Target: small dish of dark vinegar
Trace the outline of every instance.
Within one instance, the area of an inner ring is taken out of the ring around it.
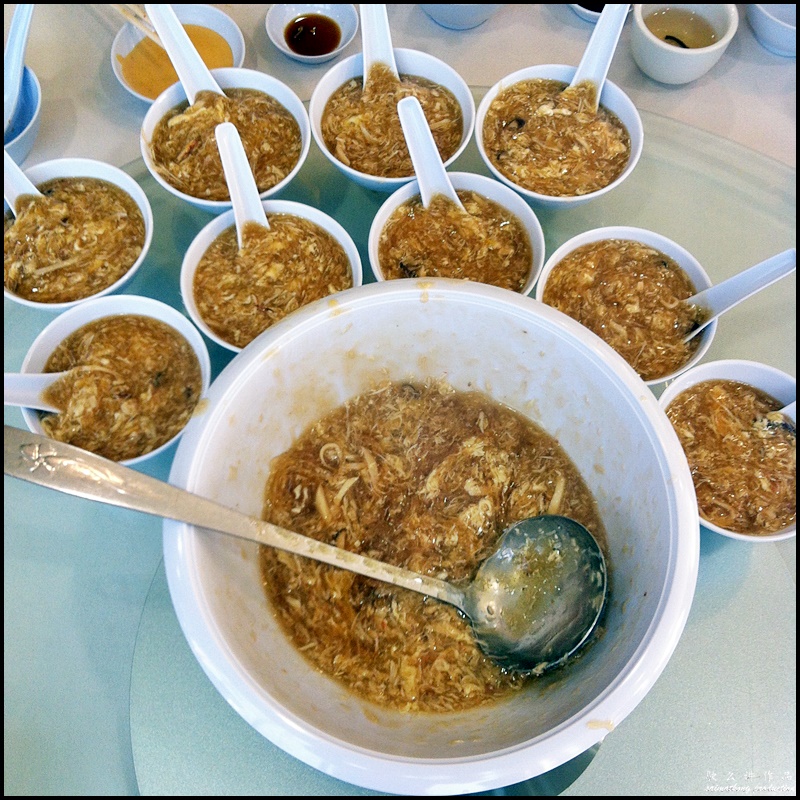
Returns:
[[[354,5],[338,4],[299,5],[295,4],[275,4],[270,7],[266,17],[267,32],[274,45],[289,58],[308,64],[318,64],[335,58],[351,43],[358,29],[358,13]]]

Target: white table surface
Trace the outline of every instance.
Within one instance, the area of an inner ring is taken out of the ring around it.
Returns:
[[[130,683],[138,626],[161,556],[160,525],[149,525],[133,547],[126,538],[82,527],[87,502],[64,498],[63,538],[45,541],[15,539],[15,526],[25,515],[25,508],[4,506],[4,741],[6,794],[139,794],[130,734]],[[707,637],[710,629],[722,636],[746,636],[751,647],[768,661],[775,642],[755,640],[756,632],[743,634],[739,623],[700,595],[693,611],[705,623],[689,628],[678,648],[698,648],[708,661],[688,682],[682,672],[667,670],[646,699],[602,745],[595,758],[564,794],[795,794],[796,778],[794,650],[796,567],[795,542],[735,549],[704,539],[699,592],[703,581],[740,580],[748,591],[774,585],[776,594],[761,606],[762,597],[738,598],[759,613],[775,615],[790,642],[790,657],[767,667],[782,692],[730,699],[743,687],[714,683],[716,656],[729,650]],[[109,5],[36,4],[26,59],[42,83],[44,102],[41,131],[24,167],[57,157],[91,157],[123,167],[139,157],[138,132],[147,106],[120,87],[111,69],[110,46],[123,21]],[[638,107],[735,142],[794,170],[796,166],[796,61],[766,52],[756,41],[739,4],[740,28],[721,61],[701,80],[678,88],[657,84],[639,72],[629,52],[629,20],[608,76],[627,91]],[[451,64],[471,86],[489,86],[508,73],[535,63],[577,63],[592,29],[565,5],[507,5],[485,25],[470,31],[449,31],[434,24],[415,3],[387,6],[395,45],[429,51]],[[273,74],[306,100],[329,64],[310,68],[285,58],[269,41],[263,28],[267,5],[218,4],[240,25],[248,47],[244,66]],[[652,711],[667,699],[672,714],[685,714],[690,723],[678,742],[672,725],[654,725]],[[730,759],[704,760],[703,737],[730,741]],[[4,5],[4,32],[6,36],[15,5]],[[5,423],[22,425],[17,410],[6,410]],[[158,462],[149,471],[165,478],[169,464]],[[14,494],[36,504],[36,489]],[[115,518],[123,528],[132,518],[121,511]],[[360,51],[358,35],[345,54]],[[737,666],[745,676],[750,668],[744,662]]]

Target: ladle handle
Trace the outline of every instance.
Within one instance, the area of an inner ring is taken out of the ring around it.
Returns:
[[[596,86],[598,104],[604,82],[606,78],[623,27],[629,10],[629,4],[607,4],[603,8],[570,85],[574,86],[585,81],[590,81]]]
[[[78,497],[171,519],[245,539],[303,556],[436,598],[461,608],[463,593],[447,583],[326,544],[247,515],[74,446],[10,426],[4,425],[4,474]]]
[[[396,106],[419,187],[423,206],[427,208],[435,195],[440,194],[450,199],[463,210],[463,206],[450,180],[421,105],[417,97],[409,96],[400,100]]]
[[[705,309],[710,315],[705,322],[696,328],[686,337],[687,341],[697,334],[721,314],[763,289],[794,271],[796,267],[796,248],[790,248],[763,261],[743,271],[738,274],[692,296],[687,302]]]
[[[243,232],[246,222],[253,222],[269,229],[268,219],[264,210],[255,179],[238,131],[233,123],[226,122],[218,125],[215,129],[216,140],[232,202],[237,233],[239,248],[243,248]]]
[[[364,69],[363,80],[363,85],[366,86],[371,67],[377,63],[383,63],[391,70],[395,77],[399,77],[395,59],[388,21],[387,9],[385,4],[360,4],[359,9],[361,21],[363,65]]]
[[[170,4],[145,4],[145,10],[163,45],[177,74],[190,105],[194,104],[198,93],[205,90],[220,94],[224,94],[194,46]]]
[[[37,188],[10,155],[7,150],[4,150],[4,199],[15,217],[17,213],[17,204],[20,197],[27,195],[37,196],[41,194]]]

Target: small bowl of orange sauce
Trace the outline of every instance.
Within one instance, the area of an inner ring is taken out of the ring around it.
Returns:
[[[340,55],[353,40],[358,30],[359,22],[356,6],[348,4],[273,4],[267,13],[265,23],[267,34],[277,49],[293,60],[312,65],[326,62]]]
[[[167,88],[178,81],[178,77],[165,50],[131,23],[126,23],[119,31],[112,44],[111,53],[112,68],[121,85],[135,96],[149,104]],[[204,5],[176,4],[173,8],[195,47],[209,68],[240,67],[244,64],[245,44],[243,35],[236,23],[225,13],[214,6]]]

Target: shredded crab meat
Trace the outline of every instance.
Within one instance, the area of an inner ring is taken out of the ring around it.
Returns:
[[[581,196],[606,187],[621,175],[628,163],[631,151],[630,134],[616,115],[601,106],[595,112],[596,87],[590,81],[567,89],[567,84],[556,80],[532,79],[520,81],[499,92],[488,108],[482,129],[485,152],[492,164],[507,178],[524,189],[548,196]]]
[[[690,466],[701,517],[727,530],[756,536],[774,533],[796,522],[796,427],[779,413],[781,405],[775,398],[747,384],[730,380],[708,380],[689,388],[677,396],[667,408],[667,414],[678,435]]]
[[[299,125],[291,113],[272,96],[254,89],[230,88],[222,95],[205,91],[198,93],[195,103],[190,106],[185,102],[168,112],[155,127],[150,144],[150,151],[156,169],[166,182],[178,190],[193,197],[217,201],[230,199],[215,133],[216,126],[226,121],[234,124],[239,134],[259,191],[264,192],[282,181],[297,165],[302,151],[302,138]]]
[[[311,426],[292,447],[274,460],[265,489],[264,518],[320,540],[425,574],[456,582],[470,579],[508,523],[545,512],[566,514],[585,523],[606,548],[605,532],[593,498],[580,474],[554,438],[523,416],[477,392],[460,393],[441,380],[422,384],[386,383],[347,402]],[[289,638],[314,666],[343,683],[360,696],[385,706],[410,711],[455,711],[494,701],[517,690],[532,678],[504,672],[480,652],[467,620],[454,608],[418,594],[270,548],[261,549],[261,563],[266,593]]]
[[[414,176],[413,168],[396,107],[401,98],[413,96],[419,99],[443,162],[452,157],[460,145],[463,137],[463,114],[455,95],[445,87],[425,78],[407,75],[394,76],[385,64],[375,64],[368,78],[366,91],[361,76],[354,77],[337,89],[326,103],[321,122],[323,141],[330,152],[343,164],[363,173],[389,178]]]
[[[556,264],[548,276],[542,298],[544,302],[569,315],[606,341],[646,380],[656,380],[677,371],[691,359],[701,342],[699,335],[684,343],[684,337],[707,317],[707,312],[685,301],[697,292],[693,283],[677,262],[656,248],[631,240],[607,239],[587,244],[577,248]]]
[[[37,187],[42,196],[26,195],[19,200],[15,217],[9,213],[4,217],[4,281],[6,289],[23,298],[44,303],[61,303],[87,298],[113,285],[129,271],[141,254],[146,238],[144,217],[134,199],[119,186],[101,179],[82,177],[50,179]]]
[[[202,383],[200,363],[189,342],[176,330],[162,321],[150,317],[122,314],[96,320],[82,327],[63,340],[47,360],[44,371],[48,373],[66,371],[67,375],[55,382],[45,393],[45,398],[61,412],[41,414],[41,424],[46,434],[52,438],[72,444],[115,461],[128,460],[148,453],[170,440],[188,423],[200,398]]]
[[[381,269],[387,279],[415,277],[444,277],[470,280],[495,285],[514,291],[521,291],[527,282],[534,256],[529,237],[521,221],[503,206],[471,190],[458,190],[457,194],[464,207],[464,212],[448,198],[437,194],[426,209],[419,195],[411,198],[393,211],[381,232],[378,245],[378,256]]]
[[[269,327],[303,305],[353,286],[350,261],[343,247],[332,234],[310,220],[291,214],[269,213],[269,228],[250,222],[244,228],[243,247],[239,248],[235,225],[226,229],[212,242],[197,264],[193,284],[193,296],[200,316],[219,337],[236,347],[243,347]]]

